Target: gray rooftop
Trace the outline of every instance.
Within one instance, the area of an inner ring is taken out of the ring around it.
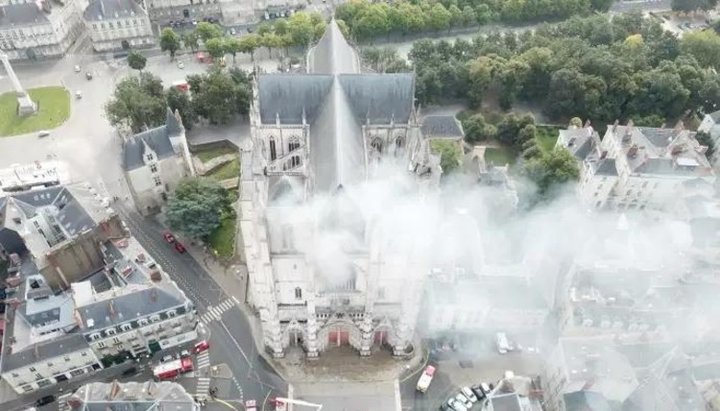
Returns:
[[[618,175],[617,171],[616,162],[614,158],[605,158],[598,163],[596,171],[596,174],[600,175],[609,176],[616,176]]]
[[[498,395],[491,397],[491,403],[493,411],[522,411],[519,394],[515,393],[510,393],[508,394],[504,394]]]
[[[189,395],[181,385],[173,382],[130,382],[120,383],[116,381],[110,383],[95,382],[82,386],[68,399],[71,404],[76,405],[75,409],[79,411],[151,411],[159,410],[192,411],[196,409],[193,398]]]
[[[83,16],[87,21],[99,21],[123,18],[124,19],[146,14],[144,11],[136,1],[132,0],[96,0],[90,2],[90,3],[85,10]]]
[[[170,139],[170,137],[179,135],[183,132],[183,128],[168,107],[166,118],[166,124],[137,134],[127,139],[124,144],[123,149],[123,166],[126,171],[134,170],[145,165],[144,159],[146,144],[149,149],[155,152],[158,160],[164,159],[175,155]]]
[[[707,115],[712,119],[714,123],[716,123],[720,122],[720,110],[719,110],[709,114]]]
[[[580,390],[575,392],[569,393],[564,395],[565,411],[613,411],[606,398],[602,394],[587,390]]]
[[[308,54],[308,74],[265,74],[258,77],[258,108],[261,124],[288,124],[297,125],[305,123],[310,125],[311,166],[314,174],[314,189],[318,191],[333,191],[341,185],[357,181],[365,175],[365,164],[362,125],[371,124],[408,123],[414,108],[414,77],[411,73],[393,74],[361,74],[358,54],[343,37],[335,21],[331,21],[323,37]]]
[[[4,356],[2,364],[2,371],[6,372],[24,367],[34,363],[41,359],[47,360],[89,348],[88,344],[82,334],[76,333],[68,334],[58,338],[38,343],[30,346],[26,349]]]
[[[85,333],[94,330],[99,330],[119,324],[142,318],[177,307],[185,305],[186,300],[159,287],[152,286],[125,291],[114,297],[94,302],[77,308],[78,313],[83,323]]]
[[[454,139],[463,137],[463,132],[460,123],[454,116],[446,115],[434,115],[423,117],[421,130],[424,138],[452,138]]]
[[[32,3],[12,4],[8,4],[0,7],[0,28],[8,28],[47,24],[50,24],[46,14],[36,4],[31,2]]]
[[[328,25],[324,34],[316,46],[311,49],[308,54],[308,71],[312,73],[321,74],[360,73],[360,59],[358,54],[354,48],[350,45],[342,34],[334,18]]]

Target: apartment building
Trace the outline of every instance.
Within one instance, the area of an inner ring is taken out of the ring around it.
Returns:
[[[584,204],[591,208],[603,209],[668,211],[674,208],[680,200],[691,195],[711,196],[714,189],[715,175],[705,154],[706,148],[695,139],[695,133],[684,129],[680,123],[675,129],[661,128],[636,127],[630,122],[624,126],[616,124],[608,126],[602,141],[589,124],[582,128],[562,130],[556,145],[568,149],[581,163],[581,172],[578,193]]]
[[[22,257],[30,255],[36,267],[54,290],[67,289],[71,283],[87,276],[103,267],[102,253],[98,244],[110,238],[124,237],[125,233],[122,223],[116,213],[110,206],[110,201],[99,193],[88,183],[77,183],[63,186],[57,185],[42,189],[7,193],[0,190],[0,245],[8,254],[15,253]]]
[[[82,19],[78,10],[78,0],[43,0],[36,2],[3,2],[0,6],[0,49],[6,53],[10,60],[53,58],[62,57],[83,31]]]
[[[92,41],[94,50],[100,52],[134,48],[150,48],[156,43],[148,15],[139,2],[132,0],[92,0],[84,11],[83,19]]]

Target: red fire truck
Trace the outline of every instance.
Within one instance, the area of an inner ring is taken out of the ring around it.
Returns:
[[[161,381],[174,379],[180,374],[193,371],[193,365],[192,358],[181,358],[175,360],[166,362],[155,367],[153,373],[156,380]]]

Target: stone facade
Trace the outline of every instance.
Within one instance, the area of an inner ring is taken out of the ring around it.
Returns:
[[[145,10],[135,0],[93,0],[86,8],[83,15],[84,22],[92,41],[94,50],[99,52],[125,49],[130,48],[146,48],[151,47],[156,43],[149,18]]]

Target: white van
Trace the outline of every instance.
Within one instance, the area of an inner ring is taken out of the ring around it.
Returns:
[[[50,132],[45,130],[43,130],[38,133],[38,137],[43,138],[41,137],[46,137],[50,135]]]

